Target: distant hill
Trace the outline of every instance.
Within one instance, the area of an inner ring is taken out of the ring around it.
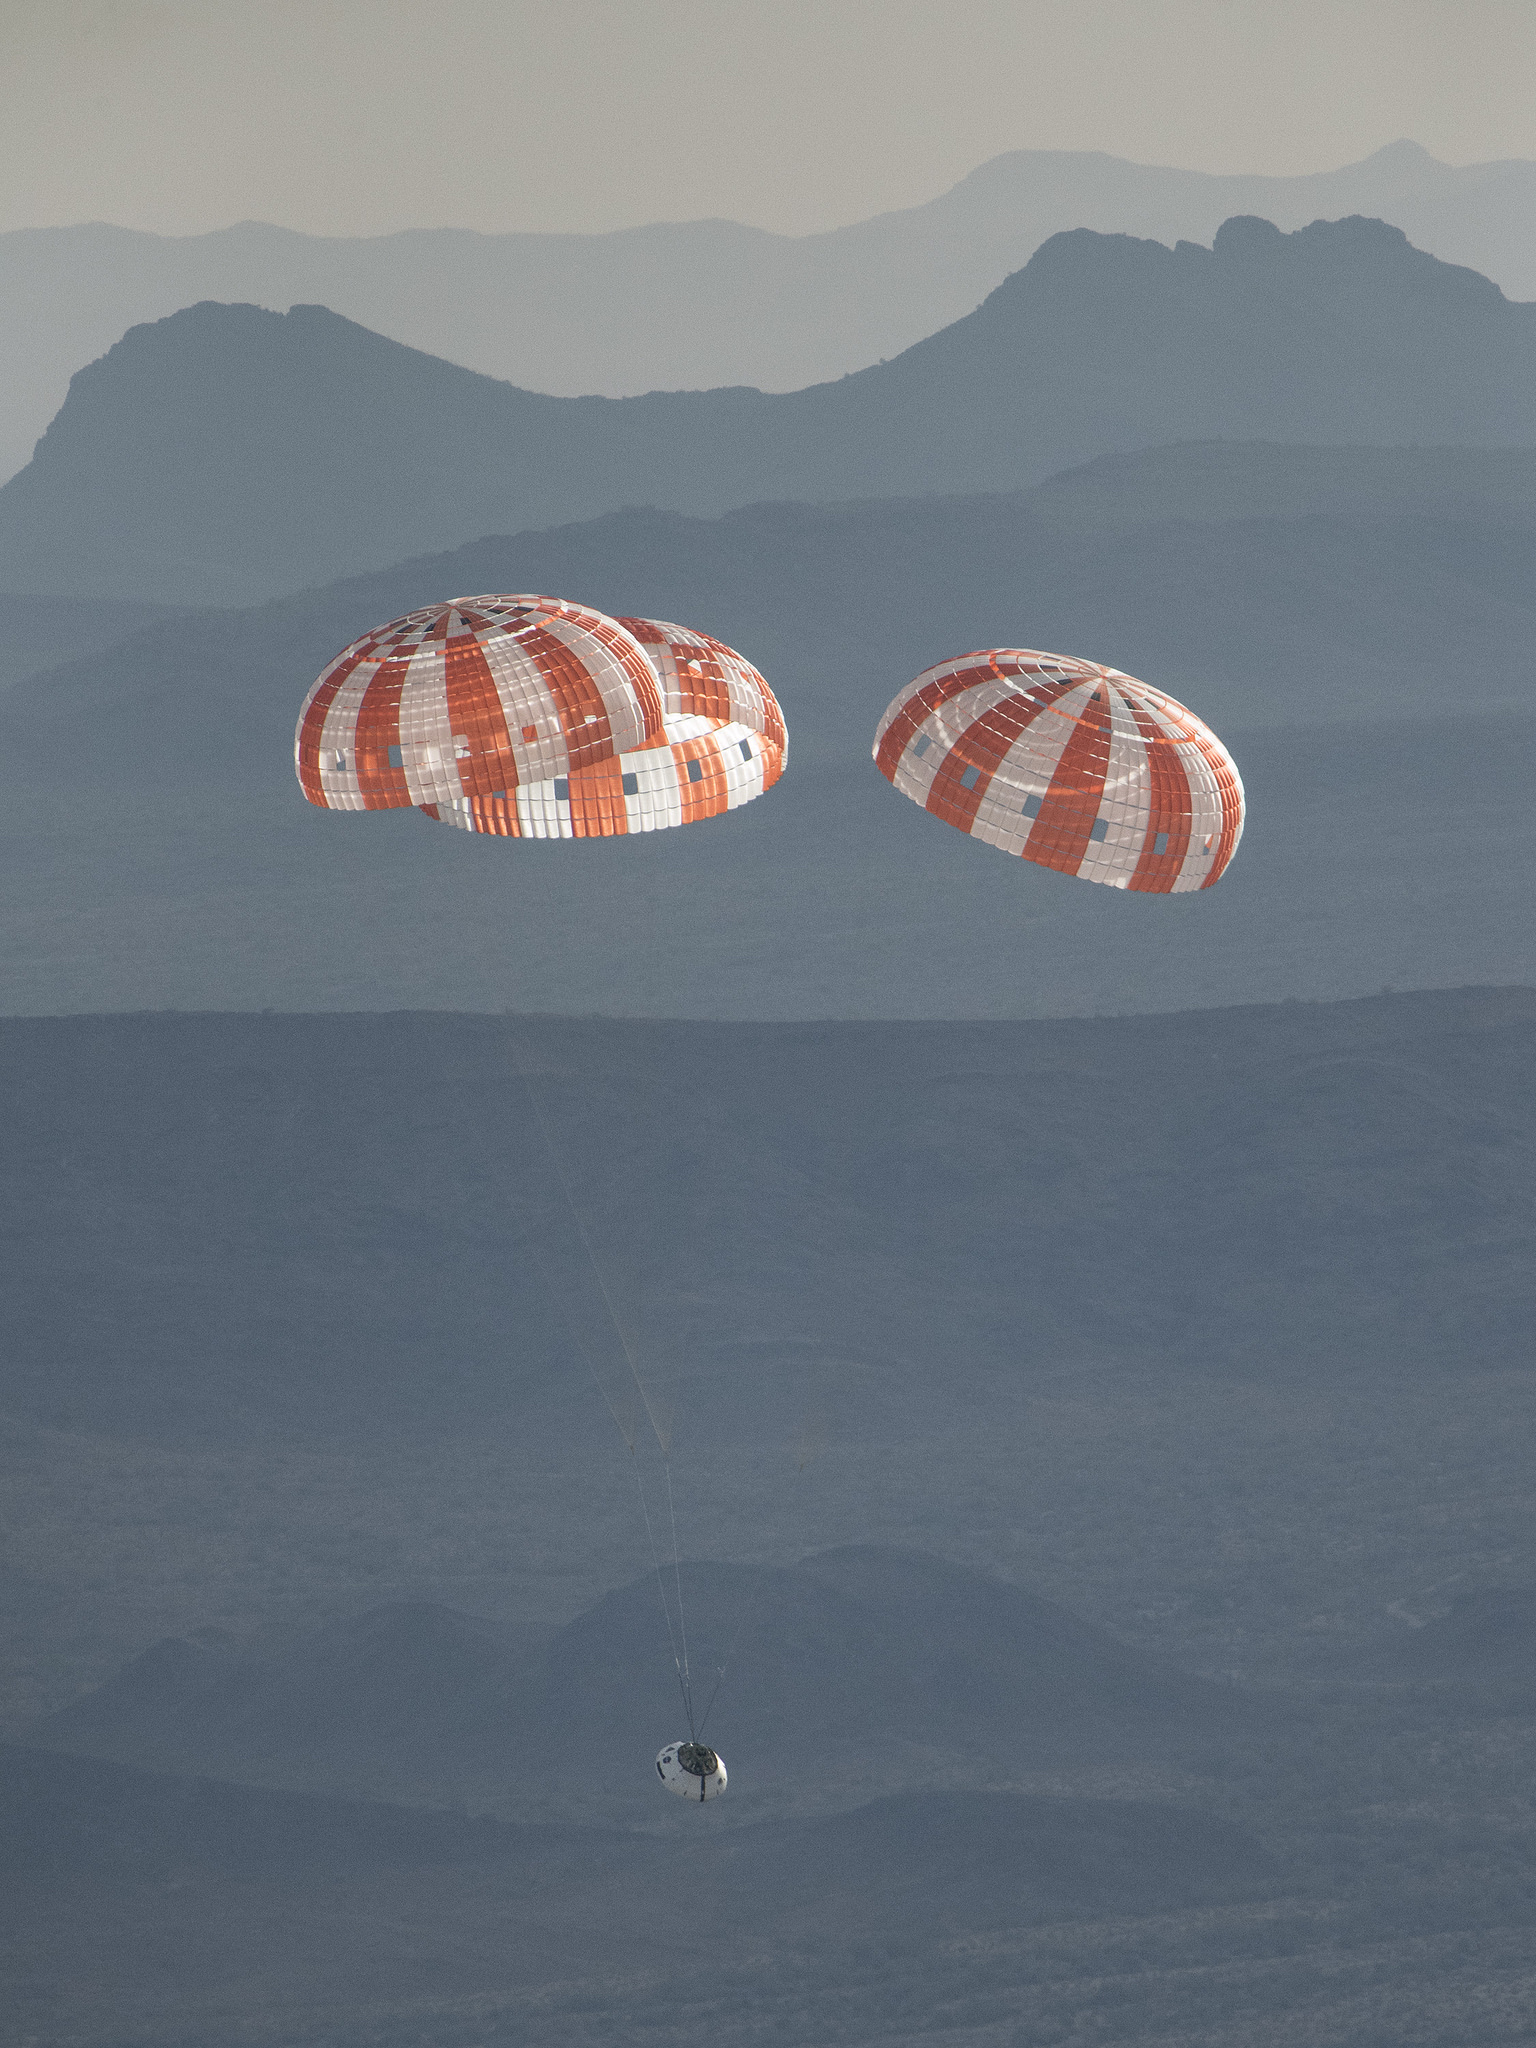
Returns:
[[[278,309],[316,301],[395,340],[531,389],[574,396],[745,385],[786,392],[887,359],[970,311],[1053,234],[1076,228],[1203,244],[1233,214],[1258,214],[1288,230],[1355,213],[1397,224],[1420,249],[1487,274],[1513,299],[1536,299],[1536,164],[1510,161],[1452,168],[1406,140],[1334,172],[1291,178],[1212,175],[1136,164],[1099,152],[1021,150],[990,160],[934,201],[826,233],[792,238],[721,221],[666,224],[591,236],[414,231],[368,239],[319,238],[250,221],[212,234],[175,239],[98,224],[0,235],[0,310],[0,358],[0,480],[19,468],[64,398],[69,376],[132,327],[208,298]]]
[[[848,1805],[855,1789],[1036,1779],[1053,1765],[1122,1774],[1149,1756],[1189,1753],[1267,1720],[1263,1702],[1153,1663],[1048,1601],[940,1559],[871,1545],[815,1555],[792,1569],[688,1564],[680,1572],[703,1714],[721,1667],[728,1673],[709,1726],[740,1773],[750,1812]],[[40,1723],[29,1739],[142,1766],[328,1791],[488,1802],[505,1811],[626,1813],[653,1808],[650,1761],[680,1715],[653,1576],[648,1573],[572,1621],[547,1646],[517,1645],[492,1626],[424,1604],[394,1606],[281,1641],[200,1635],[154,1645],[109,1682]],[[583,1761],[568,1783],[527,1768],[556,1728]],[[809,1782],[801,1762],[809,1747],[822,1763]]]
[[[1287,444],[1227,441],[1191,441],[1097,459],[1048,478],[1026,495],[1029,509],[1041,523],[1075,536],[1172,523],[1195,525],[1206,531],[1234,522],[1317,520],[1335,522],[1368,521],[1400,528],[1435,521],[1442,529],[1462,523],[1485,533],[1505,525],[1523,530],[1536,524],[1536,447],[1501,449],[1419,445],[1385,446]],[[1210,595],[1202,591],[1198,611],[1208,607]]]
[[[55,749],[63,724],[75,730],[72,780],[106,787],[123,776],[173,787],[192,760],[222,783],[289,794],[291,728],[305,689],[334,652],[366,627],[443,596],[487,588],[550,589],[623,614],[650,613],[706,624],[756,659],[789,707],[797,765],[850,767],[898,684],[948,653],[977,644],[1026,644],[1094,653],[1192,702],[1220,729],[1434,713],[1449,663],[1475,665],[1478,708],[1536,703],[1536,592],[1527,569],[1536,538],[1536,450],[1337,448],[1205,442],[1104,458],[1013,495],[757,505],[710,519],[646,509],[473,543],[238,611],[176,612],[41,596],[10,599],[14,666],[49,680],[0,698],[0,778],[18,751]]]
[[[182,608],[137,604],[115,599],[66,599],[31,593],[0,592],[0,692],[40,670],[103,651],[136,631],[183,615]]]
[[[499,531],[584,519],[636,503],[706,515],[764,499],[830,500],[1015,490],[1087,458],[1189,438],[1506,447],[1536,443],[1536,308],[1510,304],[1487,280],[1424,255],[1382,223],[1353,218],[1284,235],[1263,220],[1229,220],[1210,250],[1079,231],[1053,237],[973,313],[883,365],[780,397],[741,388],[610,400],[530,394],[388,341],[317,306],[279,314],[208,302],[131,333],[77,377],[29,465],[0,490],[0,586],[184,604],[243,602]]]
[[[246,1638],[213,1628],[153,1645],[106,1685],[54,1716],[38,1734],[51,1745],[155,1768],[377,1795],[462,1797],[465,1785],[493,1765],[508,1768],[508,1701],[530,1685],[540,1666],[542,1645],[524,1646],[504,1631],[434,1604],[418,1602],[380,1607],[312,1634],[289,1630]]]
[[[971,1791],[982,1780],[1020,1788],[1060,1770],[1086,1789],[1126,1779],[1153,1760],[1188,1759],[1274,1720],[1268,1701],[1161,1666],[1036,1594],[930,1555],[865,1544],[813,1555],[789,1570],[695,1565],[682,1573],[691,1655],[707,1699],[721,1667],[726,1673],[709,1725],[750,1800],[808,1811],[848,1801],[852,1787]],[[642,1753],[641,1730],[677,1721],[676,1688],[659,1625],[654,1577],[609,1595],[562,1630],[549,1647],[543,1725],[568,1702],[569,1724],[612,1800],[625,1790],[625,1759]]]

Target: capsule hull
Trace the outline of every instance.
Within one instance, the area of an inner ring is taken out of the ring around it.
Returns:
[[[670,1743],[657,1755],[656,1770],[663,1787],[677,1796],[700,1803],[719,1796],[726,1790],[728,1779],[726,1767],[718,1753],[700,1744],[683,1741]]]

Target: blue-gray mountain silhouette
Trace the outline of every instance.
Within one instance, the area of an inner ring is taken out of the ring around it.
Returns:
[[[1262,220],[1233,218],[1207,249],[1076,231],[1055,236],[969,316],[891,360],[832,383],[777,397],[741,388],[615,400],[547,397],[513,388],[386,340],[316,306],[279,314],[208,302],[131,333],[81,373],[29,465],[0,490],[0,586],[191,603],[247,600],[500,531],[586,518],[634,503],[703,514],[766,499],[830,500],[1019,489],[1072,462],[1185,438],[1509,446],[1536,441],[1536,308],[1509,303],[1488,280],[1413,250],[1399,230],[1363,218],[1318,224],[1285,236]]]
[[[601,234],[477,233],[445,228],[367,237],[317,237],[255,221],[181,238],[92,223],[0,234],[0,480],[19,469],[64,397],[70,375],[134,326],[209,298],[279,309],[316,302],[406,344],[537,391],[610,395],[748,384],[775,391],[795,390],[884,360],[968,312],[1054,233],[1076,228],[1206,244],[1230,215],[1255,213],[1288,229],[1356,213],[1402,227],[1416,246],[1489,275],[1512,299],[1536,299],[1536,163],[1449,166],[1403,140],[1336,171],[1295,177],[1225,176],[1131,163],[1101,151],[1015,150],[981,165],[935,200],[823,233],[787,237],[724,220],[661,223]]]

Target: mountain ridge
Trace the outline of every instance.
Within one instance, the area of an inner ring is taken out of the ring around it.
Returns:
[[[1264,222],[1229,222],[1211,250],[1077,231],[1053,238],[971,314],[886,363],[792,394],[737,389],[573,400],[519,390],[393,342],[314,306],[281,315],[208,302],[131,332],[77,377],[30,465],[0,489],[0,586],[187,603],[237,603],[499,532],[593,518],[633,503],[708,515],[765,499],[840,500],[1016,491],[1090,458],[1189,439],[1513,447],[1536,443],[1536,307],[1513,306],[1486,280],[1413,250],[1398,229],[1357,218],[1283,234]]]
[[[597,235],[486,234],[449,228],[354,239],[315,237],[263,223],[238,223],[203,236],[168,238],[97,223],[0,235],[0,304],[29,310],[8,325],[0,314],[0,388],[11,395],[0,421],[0,478],[22,466],[64,394],[69,374],[132,326],[205,298],[252,301],[276,310],[319,299],[362,324],[492,376],[568,396],[743,384],[785,392],[885,359],[968,311],[1054,232],[1075,227],[1205,243],[1228,215],[1259,212],[1292,229],[1316,218],[1363,212],[1393,220],[1422,248],[1492,275],[1513,298],[1536,298],[1536,165],[1517,160],[1455,169],[1402,141],[1340,170],[1290,178],[1223,176],[1129,163],[1099,151],[1018,151],[989,160],[935,199],[817,235],[789,237],[730,221],[658,224]],[[615,324],[607,309],[622,294],[627,318]]]

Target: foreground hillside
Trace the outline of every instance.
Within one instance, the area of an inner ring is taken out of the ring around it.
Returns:
[[[1421,2040],[1493,2048],[1521,2040],[1530,1997],[1528,1874],[1501,1867],[1497,1897],[1458,1900],[1455,1881],[1477,1883],[1465,1850],[1418,1832],[1379,1845],[1398,1867],[1439,1852],[1438,1887],[1414,1868],[1374,1903],[1283,1888],[1258,1846],[1236,1829],[1165,1806],[969,1797],[878,1805],[841,1821],[731,1841],[731,1859],[627,1839],[552,1842],[549,1833],[427,1823],[386,1810],[304,1813],[207,1784],[182,1803],[174,1788],[141,1779],[117,1795],[156,1811],[127,1845],[139,1858],[83,1854],[3,1887],[13,1991],[0,2039],[47,2048],[189,2047],[214,2040],[254,2048],[602,2048],[616,2041],[666,2048],[819,2048],[830,2039],[870,2047],[952,2048],[958,2042],[1046,2048],[1073,2037],[1136,2048],[1153,2038],[1219,2048],[1391,2048]],[[26,1804],[7,1798],[5,1812],[41,1835],[66,1803],[24,1751],[12,1766]],[[112,1797],[99,1778],[71,1771],[73,1805]],[[219,1855],[198,1854],[197,1823],[220,1828]],[[703,1918],[710,1932],[707,1965],[687,1938]],[[1075,1877],[1077,1898],[1039,1910],[1041,1884],[1059,1902]]]
[[[1536,308],[1509,303],[1487,279],[1428,257],[1379,220],[1320,221],[1287,236],[1260,219],[1231,219],[1209,249],[1076,231],[1055,236],[972,313],[894,358],[837,381],[774,397],[745,387],[610,400],[532,394],[399,345],[314,305],[280,314],[207,302],[133,331],[80,373],[28,466],[0,489],[0,587],[174,603],[243,602],[497,532],[588,518],[635,504],[706,515],[766,499],[829,500],[1015,490],[1088,458],[1190,438],[1509,447],[1536,441]]]

